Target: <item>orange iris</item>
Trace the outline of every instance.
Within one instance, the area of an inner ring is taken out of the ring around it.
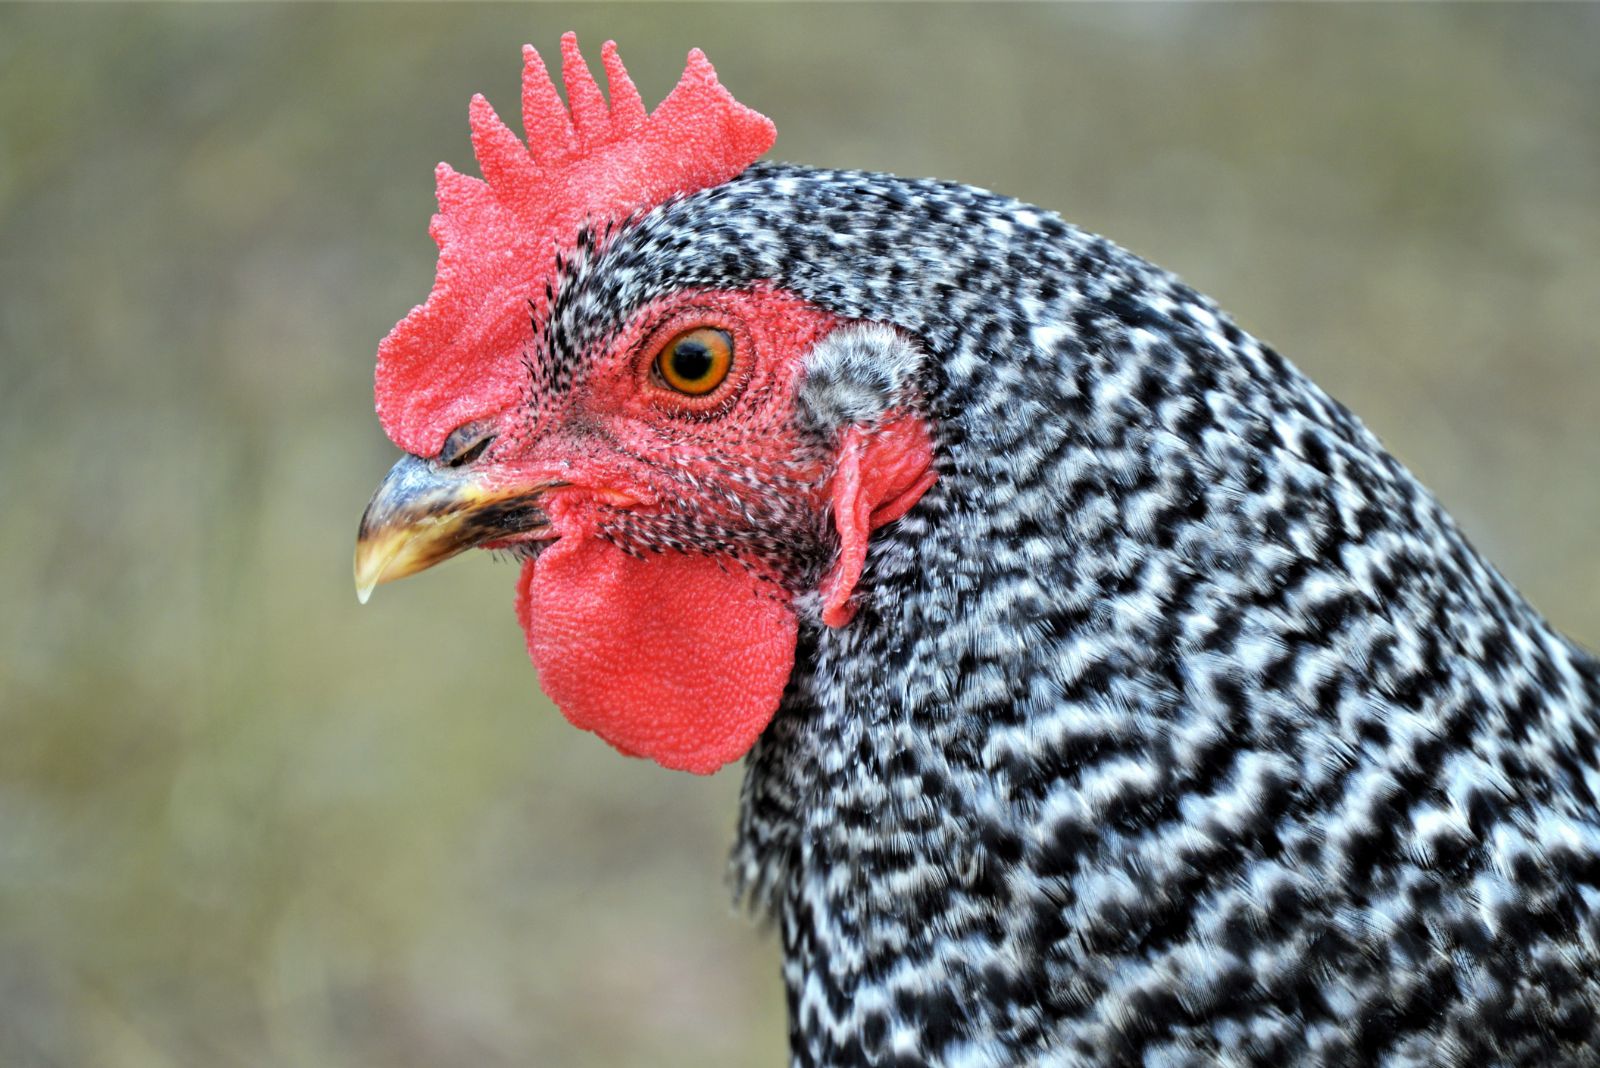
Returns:
[[[674,390],[692,396],[702,396],[711,392],[726,379],[731,369],[733,346],[732,336],[723,330],[704,326],[685,331],[673,337],[656,356],[655,368],[660,377]]]

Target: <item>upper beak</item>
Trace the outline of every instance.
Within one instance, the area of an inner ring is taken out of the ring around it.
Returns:
[[[417,573],[477,545],[517,535],[537,533],[548,528],[548,519],[539,506],[540,498],[554,483],[491,484],[469,467],[451,468],[408,454],[396,463],[374,494],[361,519],[355,548],[354,575],[358,599],[365,604],[374,586]]]

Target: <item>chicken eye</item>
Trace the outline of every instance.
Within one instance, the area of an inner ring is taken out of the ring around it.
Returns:
[[[727,378],[732,364],[733,342],[730,333],[711,327],[699,327],[679,334],[672,338],[656,356],[655,369],[663,381],[677,392],[699,397],[711,392]]]

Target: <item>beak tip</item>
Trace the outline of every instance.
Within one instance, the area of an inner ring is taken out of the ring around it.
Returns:
[[[392,551],[385,553],[381,559],[375,559],[365,544],[358,544],[353,574],[356,596],[360,605],[367,604],[375,587],[381,583],[395,553]]]

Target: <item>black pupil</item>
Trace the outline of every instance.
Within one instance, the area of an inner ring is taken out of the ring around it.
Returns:
[[[710,349],[704,342],[694,339],[684,339],[675,345],[671,355],[672,369],[677,376],[686,381],[693,382],[705,378],[712,371],[713,359]]]

